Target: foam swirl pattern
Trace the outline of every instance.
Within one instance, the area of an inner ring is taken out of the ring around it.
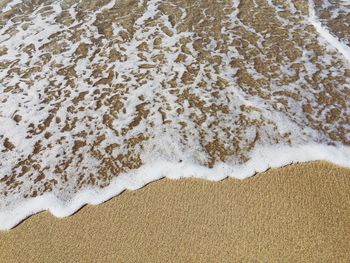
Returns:
[[[57,216],[69,215],[86,203],[100,203],[126,189],[136,189],[153,180],[166,176],[173,178],[193,176],[216,180],[229,176],[244,178],[260,171],[294,162],[317,160],[327,160],[350,167],[350,60],[348,27],[350,10],[349,1],[222,0],[218,1],[160,0],[98,0],[58,0],[11,0],[0,5],[0,229],[11,228],[28,215],[47,209]]]

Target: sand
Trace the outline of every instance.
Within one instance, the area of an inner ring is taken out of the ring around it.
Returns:
[[[126,192],[101,205],[85,207],[71,217],[58,219],[46,212],[34,215],[12,230],[0,233],[0,262],[200,262],[301,262],[350,262],[350,170],[322,162],[313,163],[293,165],[283,168],[271,170],[242,181],[230,179],[219,182],[191,179],[186,179],[174,181],[165,179],[150,184],[139,190]]]

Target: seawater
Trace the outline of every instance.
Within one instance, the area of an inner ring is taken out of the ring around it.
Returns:
[[[9,229],[31,214],[47,209],[57,217],[70,215],[86,203],[98,204],[128,189],[136,189],[154,180],[164,177],[174,178],[195,177],[217,180],[230,176],[243,179],[272,167],[278,167],[292,163],[316,160],[327,160],[350,168],[350,38],[348,28],[350,21],[350,1],[319,1],[229,0],[215,1],[163,0],[133,1],[129,0],[101,1],[12,0],[0,3],[0,229]]]

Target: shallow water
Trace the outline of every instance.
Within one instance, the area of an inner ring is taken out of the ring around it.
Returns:
[[[135,188],[163,176],[199,176],[211,179],[220,179],[226,176],[245,177],[273,166],[280,166],[292,162],[325,159],[350,166],[348,158],[350,139],[350,5],[349,1],[308,1],[254,0],[250,1],[226,0],[219,1],[159,0],[73,1],[15,0],[4,2],[0,7],[0,141],[0,227],[7,227],[29,214],[44,209],[57,209],[56,215],[65,215],[72,212],[85,202],[99,202],[127,188]],[[90,196],[76,198],[75,192],[82,189],[89,189]],[[98,188],[112,189],[103,197],[99,196]],[[9,222],[9,211],[18,211],[13,222]],[[42,200],[30,202],[32,208],[23,211],[26,200]],[[81,200],[74,205],[74,198]]]

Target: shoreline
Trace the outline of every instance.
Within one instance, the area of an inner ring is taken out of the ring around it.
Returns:
[[[37,197],[20,200],[7,210],[0,211],[0,230],[7,230],[12,228],[22,221],[34,214],[47,210],[56,217],[63,218],[71,215],[87,204],[95,205],[100,204],[118,195],[126,190],[137,190],[152,182],[165,178],[173,179],[190,178],[207,179],[213,181],[219,181],[229,177],[233,178],[242,179],[248,178],[258,173],[264,172],[269,169],[280,168],[295,163],[306,163],[311,161],[326,160],[336,165],[350,168],[350,161],[348,157],[350,154],[350,147],[337,147],[311,144],[309,145],[290,147],[269,147],[256,149],[253,153],[250,160],[241,165],[232,166],[221,163],[211,168],[189,163],[177,163],[162,161],[144,165],[139,168],[118,176],[113,179],[107,187],[99,189],[94,187],[80,190],[65,202],[59,199],[53,194],[49,192]],[[276,152],[278,152],[278,158],[276,158]]]
[[[96,261],[113,262],[120,260],[127,262],[137,262],[145,259],[154,262],[170,259],[174,261],[217,261],[228,262],[233,259],[244,261],[277,259],[318,261],[322,259],[344,262],[350,258],[348,248],[350,244],[350,169],[319,161],[307,163],[290,165],[282,168],[272,169],[241,181],[230,178],[218,182],[196,179],[171,180],[163,179],[152,183],[136,191],[126,191],[120,195],[98,206],[87,205],[72,216],[60,219],[54,217],[47,211],[32,216],[10,231],[0,231],[0,257],[7,262],[21,262],[25,260],[33,262],[76,262]]]

